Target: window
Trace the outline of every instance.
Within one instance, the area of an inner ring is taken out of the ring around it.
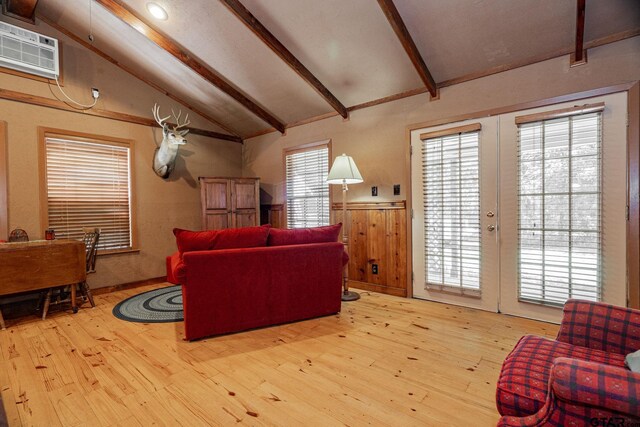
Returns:
[[[479,131],[470,131],[431,137],[427,134],[421,135],[423,171],[422,176],[424,192],[425,273],[427,288],[451,291],[469,295],[478,295],[480,291],[480,198],[479,175]]]
[[[57,238],[82,239],[83,227],[97,227],[102,229],[98,247],[102,251],[119,251],[133,248],[131,190],[132,142],[111,141],[100,138],[85,136],[81,138],[45,133],[44,140],[44,157],[46,178],[46,220],[48,227],[54,229]]]
[[[601,298],[601,216],[600,209],[601,187],[601,112],[596,112],[519,124],[518,129],[519,178],[519,300],[556,305],[561,305],[569,298],[579,298],[597,301]]]
[[[288,228],[302,228],[329,225],[330,217],[329,183],[326,182],[329,170],[329,160],[330,152],[328,143],[322,143],[302,148],[285,151],[286,203],[287,224]]]

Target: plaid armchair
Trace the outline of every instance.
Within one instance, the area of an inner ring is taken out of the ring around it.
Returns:
[[[640,425],[640,373],[634,373],[624,367],[624,356],[640,348],[640,311],[613,306],[608,304],[574,300],[568,300],[564,307],[564,315],[556,341],[534,336],[524,336],[504,362],[497,387],[496,402],[501,416],[498,426],[579,426]]]

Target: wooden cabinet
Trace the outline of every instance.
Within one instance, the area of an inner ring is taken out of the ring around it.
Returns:
[[[201,177],[200,176],[202,215],[202,228],[213,230],[229,228],[236,228],[259,225],[260,220],[259,185],[259,178],[254,178]]]

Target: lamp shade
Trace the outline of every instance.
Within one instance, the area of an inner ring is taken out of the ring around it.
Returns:
[[[330,171],[327,179],[327,183],[332,184],[354,184],[363,182],[363,179],[352,157],[345,154],[336,157]]]

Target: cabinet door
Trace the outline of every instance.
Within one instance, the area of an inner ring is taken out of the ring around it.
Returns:
[[[217,212],[215,211],[207,211],[205,214],[205,229],[210,230],[219,230],[229,228],[231,227],[231,215],[224,211]]]
[[[230,186],[229,181],[225,179],[204,179],[201,183],[202,225],[203,229],[224,229],[232,226],[231,216],[232,206],[231,208]]]
[[[253,179],[237,179],[232,182],[232,189],[231,193],[234,222],[233,226],[237,228],[259,225],[259,185],[257,180]]]

